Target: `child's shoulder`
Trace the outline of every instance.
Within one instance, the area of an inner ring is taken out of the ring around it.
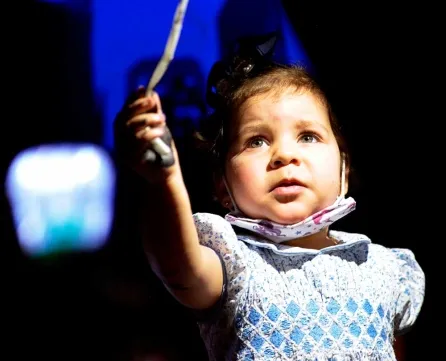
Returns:
[[[217,214],[204,212],[197,212],[193,214],[193,217],[196,222],[219,222],[224,221],[222,222],[227,222],[223,217]]]
[[[227,274],[228,280],[232,280],[236,276],[241,274],[246,269],[248,256],[242,242],[240,242],[232,226],[220,215],[209,213],[194,213],[193,217],[195,224],[200,245],[205,246],[215,251],[218,254],[225,265],[225,271]]]
[[[197,229],[199,233],[208,233],[214,231],[219,231],[217,230],[224,231],[228,232],[232,230],[231,226],[222,216],[211,213],[199,212],[193,214],[193,218]]]
[[[216,242],[220,243],[231,244],[238,243],[237,236],[234,230],[230,224],[221,216],[216,214],[208,213],[194,213],[193,216],[199,239],[201,244],[209,245]]]
[[[399,248],[386,246],[382,243],[371,239],[367,236],[363,234],[357,233],[346,232],[336,231],[331,231],[336,238],[346,245],[355,243],[359,240],[367,241],[367,251],[370,257],[383,260],[387,260],[392,262],[396,261],[403,262],[416,263],[416,258],[414,253],[411,249],[407,248]]]

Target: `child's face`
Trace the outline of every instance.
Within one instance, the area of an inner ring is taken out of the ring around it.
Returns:
[[[288,91],[276,98],[266,94],[248,99],[242,106],[232,123],[231,142],[225,168],[226,178],[238,208],[246,215],[252,218],[268,219],[281,224],[290,224],[299,222],[314,213],[332,204],[340,193],[340,153],[335,137],[331,128],[327,110],[317,98],[308,92],[295,93]]]

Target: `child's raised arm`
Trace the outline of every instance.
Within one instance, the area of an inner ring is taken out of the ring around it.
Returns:
[[[150,265],[152,269],[178,301],[188,307],[196,309],[205,309],[212,306],[220,297],[223,284],[223,274],[222,265],[216,253],[212,250],[199,244],[189,198],[183,179],[177,153],[166,126],[160,100],[156,93],[146,98],[142,86],[130,100],[124,105],[115,122],[115,137],[118,156],[148,182],[143,202],[145,206],[141,221],[144,248]],[[166,143],[171,145],[174,155],[174,165],[163,165],[158,156],[149,161],[142,161],[143,155],[151,140],[161,136]]]

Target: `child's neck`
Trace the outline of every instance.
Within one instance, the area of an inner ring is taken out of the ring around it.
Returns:
[[[296,247],[319,250],[324,248],[338,244],[338,241],[328,235],[328,227],[315,234],[310,235],[305,237],[296,238],[296,239],[284,242],[281,244]]]

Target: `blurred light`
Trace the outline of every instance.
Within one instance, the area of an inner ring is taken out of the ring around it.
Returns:
[[[6,193],[10,203],[18,240],[23,251],[30,256],[37,256],[65,252],[98,250],[106,243],[112,226],[114,210],[115,172],[113,164],[109,156],[102,148],[88,144],[58,144],[54,145],[44,145],[28,149],[18,154],[9,167],[6,182]]]

